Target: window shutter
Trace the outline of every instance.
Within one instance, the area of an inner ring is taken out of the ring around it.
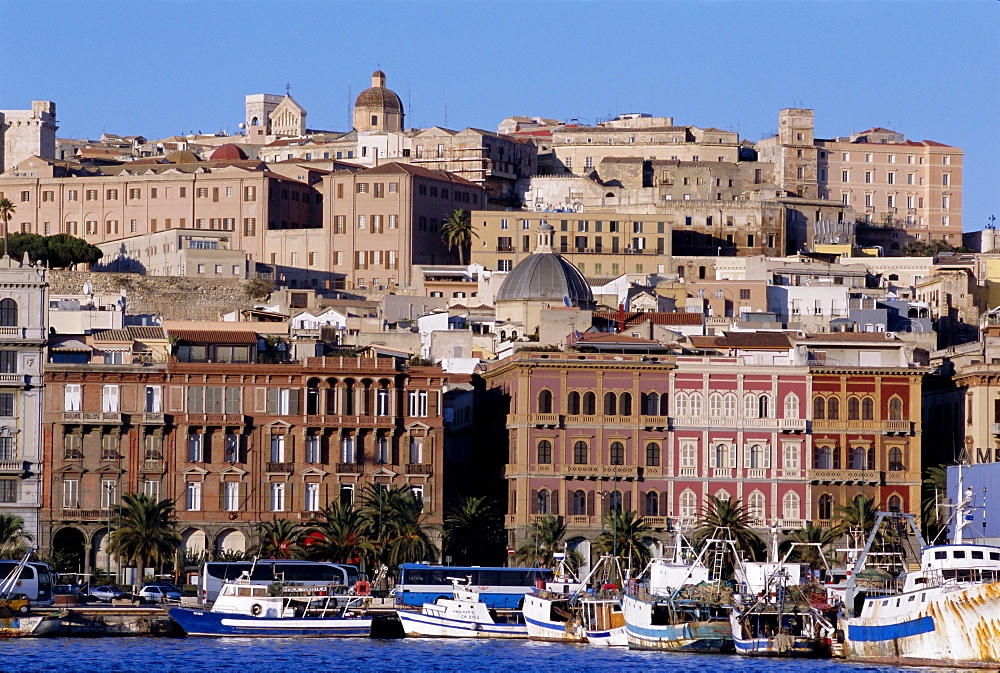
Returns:
[[[601,515],[604,516],[608,515],[610,508],[609,503],[611,498],[607,497],[603,497],[604,494],[602,492],[602,498]]]
[[[202,413],[203,405],[202,393],[203,389],[201,386],[189,386],[187,390],[187,413]]]
[[[660,498],[660,503],[659,512],[660,516],[667,516],[669,511],[669,500],[668,493],[664,491],[660,493],[659,500]]]
[[[298,415],[300,412],[300,405],[301,389],[294,388],[289,390],[289,407],[288,411],[290,415]]]
[[[269,389],[261,387],[255,388],[255,412],[260,413],[266,413],[268,408],[269,393]]]
[[[532,489],[530,492],[530,498],[531,498],[529,510],[531,514],[538,514],[538,490]]]
[[[749,445],[744,444],[743,448],[744,464],[744,468],[752,468],[752,451]],[[735,452],[735,446],[734,449]]]
[[[709,447],[709,467],[712,468],[718,467],[717,462],[717,457],[718,447],[714,445]]]
[[[733,468],[737,467],[736,455],[737,447],[739,445],[733,444],[730,448],[728,453],[729,463],[728,467]]]
[[[226,483],[223,477],[223,481],[219,485],[219,512],[225,512],[226,510],[225,493],[226,495]]]
[[[624,497],[624,511],[632,511],[632,494],[631,490],[625,492]]]
[[[430,391],[428,394],[428,416],[433,418],[438,415],[438,391]]]
[[[595,506],[595,492],[590,490],[587,494],[587,516],[594,516]]]
[[[560,493],[558,489],[551,491],[550,507],[552,515],[559,515],[559,509]]]
[[[763,465],[762,467],[767,469],[771,467],[771,459],[772,449],[769,444],[763,444]]]
[[[170,386],[170,411],[183,411],[183,399],[184,389],[179,386]]]

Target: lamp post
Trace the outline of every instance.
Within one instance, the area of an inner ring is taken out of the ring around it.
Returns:
[[[110,544],[111,524],[110,517],[112,501],[112,495],[114,488],[113,482],[104,483],[104,487],[107,492],[107,505],[105,549],[106,557],[106,567],[107,575],[110,581],[111,564],[110,553]]]

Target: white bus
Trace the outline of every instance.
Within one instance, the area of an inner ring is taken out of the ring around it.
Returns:
[[[359,578],[358,570],[355,566],[322,562],[284,559],[260,559],[255,562],[251,561],[227,562],[205,562],[200,579],[200,597],[203,602],[214,602],[224,582],[237,579],[245,572],[250,573],[251,583],[267,585],[277,581],[294,586],[312,586],[333,585],[343,588],[344,592],[354,587]]]
[[[44,563],[32,562],[26,563],[17,579],[8,583],[4,582],[17,568],[20,561],[12,560],[0,560],[0,589],[5,593],[26,595],[33,605],[45,606],[54,604],[52,577],[49,565]]]

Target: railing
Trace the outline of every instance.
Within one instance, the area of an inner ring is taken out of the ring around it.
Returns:
[[[733,468],[713,468],[713,478],[732,478],[733,474]]]
[[[805,520],[797,519],[779,519],[775,522],[779,528],[792,529],[796,529],[803,528],[806,522]]]
[[[867,470],[863,471],[855,470],[829,470],[813,469],[807,471],[806,478],[808,480],[840,482],[851,481],[863,482],[871,484],[877,484],[880,480],[880,472],[873,470]]]
[[[142,423],[149,424],[161,425],[165,423],[164,412],[143,412]]]
[[[388,415],[381,416],[371,415],[341,415],[311,414],[304,416],[304,424],[311,426],[361,427],[372,427],[395,424],[395,417]]]
[[[272,472],[289,473],[293,472],[294,464],[291,462],[265,462],[265,472]]]
[[[882,473],[885,483],[901,483],[911,481],[918,481],[918,479],[908,478],[906,471],[896,470]]]
[[[801,478],[801,469],[792,469],[786,468],[781,470],[781,474],[782,478],[790,479],[797,479]]]
[[[751,468],[747,470],[747,478],[754,479],[761,479],[765,478],[768,470],[764,468]]]
[[[428,475],[432,474],[432,464],[405,464],[404,472],[407,474],[419,474]]]
[[[641,415],[641,425],[648,427],[659,427],[664,428],[669,425],[669,418],[666,416],[655,416]]]
[[[160,472],[164,471],[164,466],[165,464],[163,459],[144,459],[142,465],[142,470],[148,472]]]
[[[14,336],[21,337],[23,333],[23,328],[14,326],[8,326],[4,327],[0,327],[0,336]]]
[[[85,520],[103,520],[107,518],[108,514],[108,510],[96,509],[98,510],[76,509],[62,509],[62,519]]]
[[[62,415],[62,423],[82,423],[105,424],[121,424],[121,412],[94,412],[72,411],[64,411]]]
[[[807,421],[804,419],[779,419],[779,425],[782,431],[804,432],[807,427]]]
[[[26,384],[26,376],[22,374],[10,373],[0,374],[0,385],[11,384],[20,386]]]
[[[678,476],[683,477],[697,477],[698,473],[698,467],[679,467],[678,470]]]
[[[190,425],[218,425],[233,426],[242,425],[246,422],[243,414],[194,413],[188,413],[186,416],[186,422]]]
[[[15,471],[20,472],[23,468],[23,461],[0,461],[0,471],[7,472]]]
[[[635,466],[610,466],[588,465],[569,465],[564,468],[564,472],[570,474],[580,474],[598,476],[603,476],[638,477],[638,468]]]
[[[884,431],[889,432],[903,433],[908,435],[913,433],[914,423],[909,421],[890,420],[884,422]]]
[[[813,432],[836,431],[891,433],[913,434],[916,425],[913,421],[893,420],[889,421],[879,420],[853,420],[841,419],[837,420],[819,419],[812,421]]]
[[[336,463],[335,468],[335,473],[348,474],[361,474],[363,471],[363,465],[359,463]]]
[[[648,526],[657,527],[666,527],[668,519],[667,517],[650,516],[642,517],[642,522]]]
[[[591,517],[587,516],[578,515],[574,515],[569,517],[569,523],[574,524],[589,524]]]
[[[804,430],[805,424],[804,420],[765,418],[744,418],[729,416],[674,416],[674,427],[737,427],[759,429],[768,429],[775,430],[782,426],[786,426],[790,424],[801,423]]]
[[[533,425],[558,426],[560,423],[558,414],[530,414],[528,422]]]
[[[598,416],[594,415],[571,415],[566,417],[566,423],[569,424],[579,425],[584,424],[594,424],[598,423]]]

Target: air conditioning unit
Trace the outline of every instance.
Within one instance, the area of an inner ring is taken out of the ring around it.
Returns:
[[[884,333],[885,337],[885,339],[890,340],[894,339],[896,338],[896,334],[897,333],[888,331]]]

